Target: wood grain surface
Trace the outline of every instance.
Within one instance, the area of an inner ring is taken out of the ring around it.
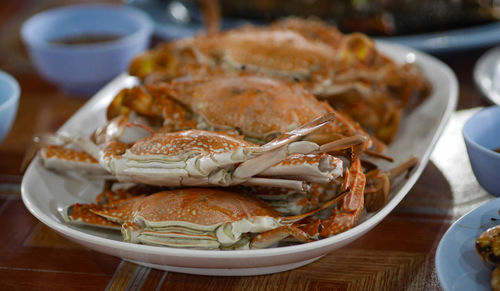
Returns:
[[[45,82],[35,71],[20,40],[19,29],[24,20],[38,11],[66,4],[71,1],[24,1],[0,1],[0,69],[9,72],[19,81],[22,93],[18,114],[11,132],[0,146],[0,290],[7,290],[210,290],[440,290],[434,267],[434,257],[437,245],[443,234],[456,217],[446,214],[454,205],[449,183],[441,172],[431,161],[417,183],[397,208],[373,230],[349,245],[333,252],[313,263],[291,271],[270,275],[247,277],[196,276],[156,270],[123,261],[118,258],[96,252],[80,246],[62,237],[44,225],[31,215],[24,206],[20,197],[20,185],[22,175],[19,169],[25,151],[35,133],[55,131],[87,100],[67,95],[56,87]],[[473,64],[486,48],[478,50],[468,51],[438,56],[452,68],[458,76],[460,87],[459,109],[488,105],[476,91],[472,81]],[[424,209],[441,209],[433,214]]]

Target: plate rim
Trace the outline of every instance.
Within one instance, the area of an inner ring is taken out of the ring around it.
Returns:
[[[434,57],[410,48],[381,41],[377,41],[377,45],[383,47],[382,51],[387,54],[387,50],[393,50],[416,54],[418,58],[438,66],[443,72],[450,83],[447,92],[449,96],[443,97],[447,99],[446,107],[430,143],[420,160],[420,163],[403,186],[385,206],[371,217],[352,229],[334,236],[310,243],[276,248],[252,250],[233,250],[229,252],[223,251],[182,249],[163,247],[133,244],[101,237],[74,229],[53,219],[32,204],[28,196],[28,178],[35,165],[37,158],[30,164],[21,184],[21,192],[23,201],[30,212],[46,225],[65,236],[71,236],[78,240],[84,240],[90,243],[132,251],[137,253],[159,255],[172,257],[209,258],[239,259],[249,257],[264,257],[279,256],[288,254],[307,253],[314,249],[320,249],[336,243],[343,242],[347,243],[365,233],[383,220],[399,203],[406,195],[416,182],[430,159],[430,155],[456,106],[458,99],[458,81],[453,71],[445,63]],[[114,84],[128,75],[122,74],[102,89],[73,115],[59,130],[63,130],[75,118],[100,103],[99,96],[104,95]]]

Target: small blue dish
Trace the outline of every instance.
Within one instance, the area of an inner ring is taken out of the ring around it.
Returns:
[[[493,106],[484,109],[478,112],[466,122],[463,128],[463,135],[471,164],[474,174],[480,185],[491,194],[496,196],[500,196],[500,153],[493,151],[500,148],[500,106]]]
[[[1,143],[10,130],[11,127],[17,113],[19,101],[20,93],[20,88],[18,82],[10,75],[0,70],[0,143]]]
[[[148,48],[153,29],[153,23],[149,16],[140,10],[129,6],[106,4],[85,4],[62,7],[40,13],[27,20],[22,26],[21,34],[37,70],[44,79],[57,85],[70,94],[89,96],[126,69],[132,58]],[[88,35],[115,36],[115,39],[101,42],[77,44],[62,44],[56,41],[66,38],[90,36]]]

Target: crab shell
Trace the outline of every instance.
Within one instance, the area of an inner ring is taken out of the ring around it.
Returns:
[[[188,188],[156,193],[117,209],[107,209],[93,212],[109,220],[122,224],[122,233],[125,241],[139,243],[185,248],[218,249],[248,248],[250,242],[254,235],[278,228],[288,224],[280,214],[260,201],[251,197],[213,188]]]
[[[106,164],[120,181],[130,181],[163,186],[201,185],[214,184],[223,186],[244,182],[245,178],[239,182],[236,174],[238,170],[244,173],[243,164],[237,168],[233,165],[248,161],[256,155],[261,155],[251,151],[259,148],[242,140],[212,132],[196,130],[188,130],[174,133],[156,133],[147,138],[137,142],[120,157],[105,157],[101,164]],[[342,161],[330,155],[301,156],[285,160],[287,152],[291,152],[293,148],[288,148],[281,155],[276,152],[270,152],[268,159],[269,165],[257,171],[255,165],[249,170],[262,177],[299,178],[319,182],[328,182],[338,176],[342,175]],[[316,151],[319,147],[311,142],[296,142],[297,151],[306,153]],[[247,176],[246,172],[243,176]]]
[[[335,60],[335,52],[327,45],[318,41],[311,41],[299,34],[290,30],[272,30],[265,28],[245,27],[238,29],[207,36],[202,35],[161,45],[156,49],[140,56],[131,63],[129,70],[131,74],[143,78],[153,72],[163,72],[172,77],[204,73],[208,71],[212,72],[222,64],[227,66],[224,70],[239,69],[245,64],[245,69],[255,71],[259,69],[265,70],[270,75],[299,77],[303,79],[311,74],[311,67],[317,68],[330,63]],[[149,63],[149,67],[145,68],[145,63]]]
[[[97,160],[90,155],[82,151],[77,150],[56,145],[51,145],[42,148],[39,153],[42,158],[45,167],[62,171],[78,169],[78,171],[85,174],[104,175],[107,173],[99,164]]]
[[[369,136],[358,125],[347,117],[336,111],[325,102],[319,101],[301,86],[288,81],[256,76],[215,76],[206,78],[155,84],[148,86],[153,99],[173,99],[186,107],[197,116],[197,128],[224,130],[234,130],[252,140],[261,143],[283,133],[293,129],[313,119],[328,113],[335,113],[336,120],[315,132],[315,136],[324,135],[330,136],[328,141],[356,134],[364,135],[369,140]],[[367,141],[367,146],[371,145]]]

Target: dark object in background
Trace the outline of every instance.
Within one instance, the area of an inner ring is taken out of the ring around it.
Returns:
[[[305,17],[315,16],[336,25],[344,32],[350,32],[357,31],[366,33],[370,35],[397,35],[423,33],[446,30],[482,24],[498,20],[500,16],[500,2],[493,0],[374,0],[340,0],[336,1],[326,0],[241,0],[237,1],[227,0],[219,0],[223,17],[242,18],[270,21],[278,18],[292,15]]]

